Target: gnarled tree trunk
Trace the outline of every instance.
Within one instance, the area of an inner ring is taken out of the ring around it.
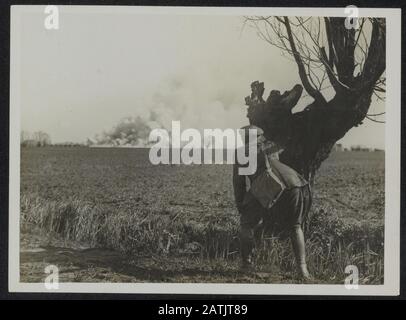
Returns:
[[[287,17],[278,21],[285,26],[290,45],[290,52],[294,57],[298,67],[299,75],[303,85],[296,85],[290,90],[282,94],[278,91],[271,91],[267,100],[263,99],[264,87],[263,83],[256,81],[251,84],[251,95],[245,99],[248,106],[248,117],[251,124],[257,125],[265,131],[265,135],[280,145],[284,150],[280,156],[281,160],[292,167],[312,181],[316,171],[327,157],[335,143],[340,139],[352,128],[361,124],[367,115],[372,96],[375,90],[383,90],[377,85],[385,69],[385,21],[381,19],[371,19],[371,37],[362,67],[356,76],[354,72],[356,66],[355,51],[359,37],[353,29],[349,30],[345,29],[344,18],[325,18],[325,24],[329,49],[328,56],[324,47],[319,48],[319,59],[324,66],[329,80],[335,92],[334,97],[328,102],[323,96],[309,81],[309,74],[306,70],[303,57],[296,48],[294,36],[290,27],[290,21]],[[292,113],[292,108],[296,105],[302,94],[303,88],[315,100],[301,112]]]

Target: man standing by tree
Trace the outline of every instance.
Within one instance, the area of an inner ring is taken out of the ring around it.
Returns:
[[[274,89],[267,99],[263,99],[264,83],[256,81],[251,84],[251,95],[246,98],[249,123],[263,129],[264,137],[280,146],[283,150],[280,155],[281,162],[292,168],[313,184],[315,173],[323,161],[327,159],[334,145],[352,128],[361,124],[364,119],[379,122],[374,117],[385,113],[370,115],[368,112],[373,95],[382,100],[385,93],[386,43],[386,21],[381,18],[360,18],[356,28],[345,23],[345,18],[325,17],[281,17],[273,16],[259,17],[246,17],[246,22],[254,26],[262,39],[294,58],[302,85],[298,84],[282,94]],[[237,177],[234,170],[234,186],[237,205],[242,216],[247,212],[260,211],[256,205],[253,210],[248,210],[246,205],[249,201],[245,199],[243,177]],[[301,97],[303,89],[314,100],[302,112],[291,112]],[[245,233],[244,220],[242,217],[242,240],[244,245]],[[243,258],[249,263],[248,250],[243,249]],[[280,214],[285,211],[275,205],[272,209]],[[329,99],[321,92],[327,88]],[[297,258],[301,251],[296,247]],[[301,272],[306,278],[307,269]],[[298,239],[304,234],[299,232]],[[295,244],[302,244],[299,239]]]
[[[307,181],[293,169],[278,161],[278,147],[270,141],[266,140],[263,134],[263,130],[255,126],[248,126],[243,128],[245,145],[245,149],[252,147],[248,142],[249,130],[256,130],[258,144],[257,151],[257,169],[255,173],[249,176],[239,175],[240,164],[235,163],[233,173],[233,184],[236,203],[240,216],[240,222],[241,228],[240,235],[242,266],[245,269],[250,267],[252,263],[252,255],[254,244],[254,235],[255,231],[262,221],[266,228],[276,235],[286,235],[290,236],[297,264],[300,277],[307,280],[311,278],[307,268],[305,250],[305,242],[302,228],[311,205],[311,197],[310,188]],[[267,179],[268,183],[263,181]]]

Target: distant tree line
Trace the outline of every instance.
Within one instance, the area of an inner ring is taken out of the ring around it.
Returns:
[[[70,142],[71,141],[64,142],[52,143],[50,135],[47,133],[42,131],[38,131],[33,133],[31,133],[27,131],[22,131],[21,134],[21,147],[43,147],[47,146],[64,147],[82,147],[86,145],[84,143]]]
[[[50,135],[42,131],[38,131],[33,133],[31,133],[27,131],[22,131],[21,134],[21,146],[24,147],[41,147],[51,145],[51,140]]]

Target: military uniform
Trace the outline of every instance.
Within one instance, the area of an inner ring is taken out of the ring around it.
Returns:
[[[238,170],[241,165],[237,163],[234,165],[233,176],[233,184],[236,203],[240,216],[241,233],[240,231],[241,250],[243,262],[249,262],[254,242],[254,231],[259,225],[261,220],[266,231],[276,235],[286,235],[293,228],[298,225],[302,226],[305,221],[311,202],[311,193],[309,184],[304,178],[293,169],[279,161],[277,150],[272,145],[265,148],[262,143],[257,149],[257,169],[255,173],[249,176],[239,175]],[[272,169],[276,175],[275,179],[278,179],[283,185],[283,191],[272,207],[268,209],[263,206],[250,191],[250,186],[261,173],[267,170],[266,161],[266,156]],[[245,148],[249,147],[248,143]]]

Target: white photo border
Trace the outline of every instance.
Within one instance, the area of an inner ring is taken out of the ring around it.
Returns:
[[[20,101],[20,53],[21,19],[23,13],[43,11],[46,6],[30,5],[11,6],[10,41],[10,138],[9,175],[9,292],[76,293],[133,293],[156,294],[180,294],[277,295],[399,295],[400,279],[400,202],[401,98],[401,9],[373,8],[359,8],[359,17],[379,17],[386,18],[387,37],[386,42],[386,91],[386,114],[385,137],[385,198],[384,285],[359,285],[358,289],[346,289],[344,285],[304,284],[236,284],[214,283],[60,283],[58,289],[48,290],[43,283],[20,283],[20,124],[21,120]],[[343,8],[298,8],[210,7],[155,7],[141,6],[137,7],[123,6],[63,6],[59,6],[61,15],[75,12],[86,13],[161,14],[204,15],[238,15],[311,16],[324,16],[347,17]]]

